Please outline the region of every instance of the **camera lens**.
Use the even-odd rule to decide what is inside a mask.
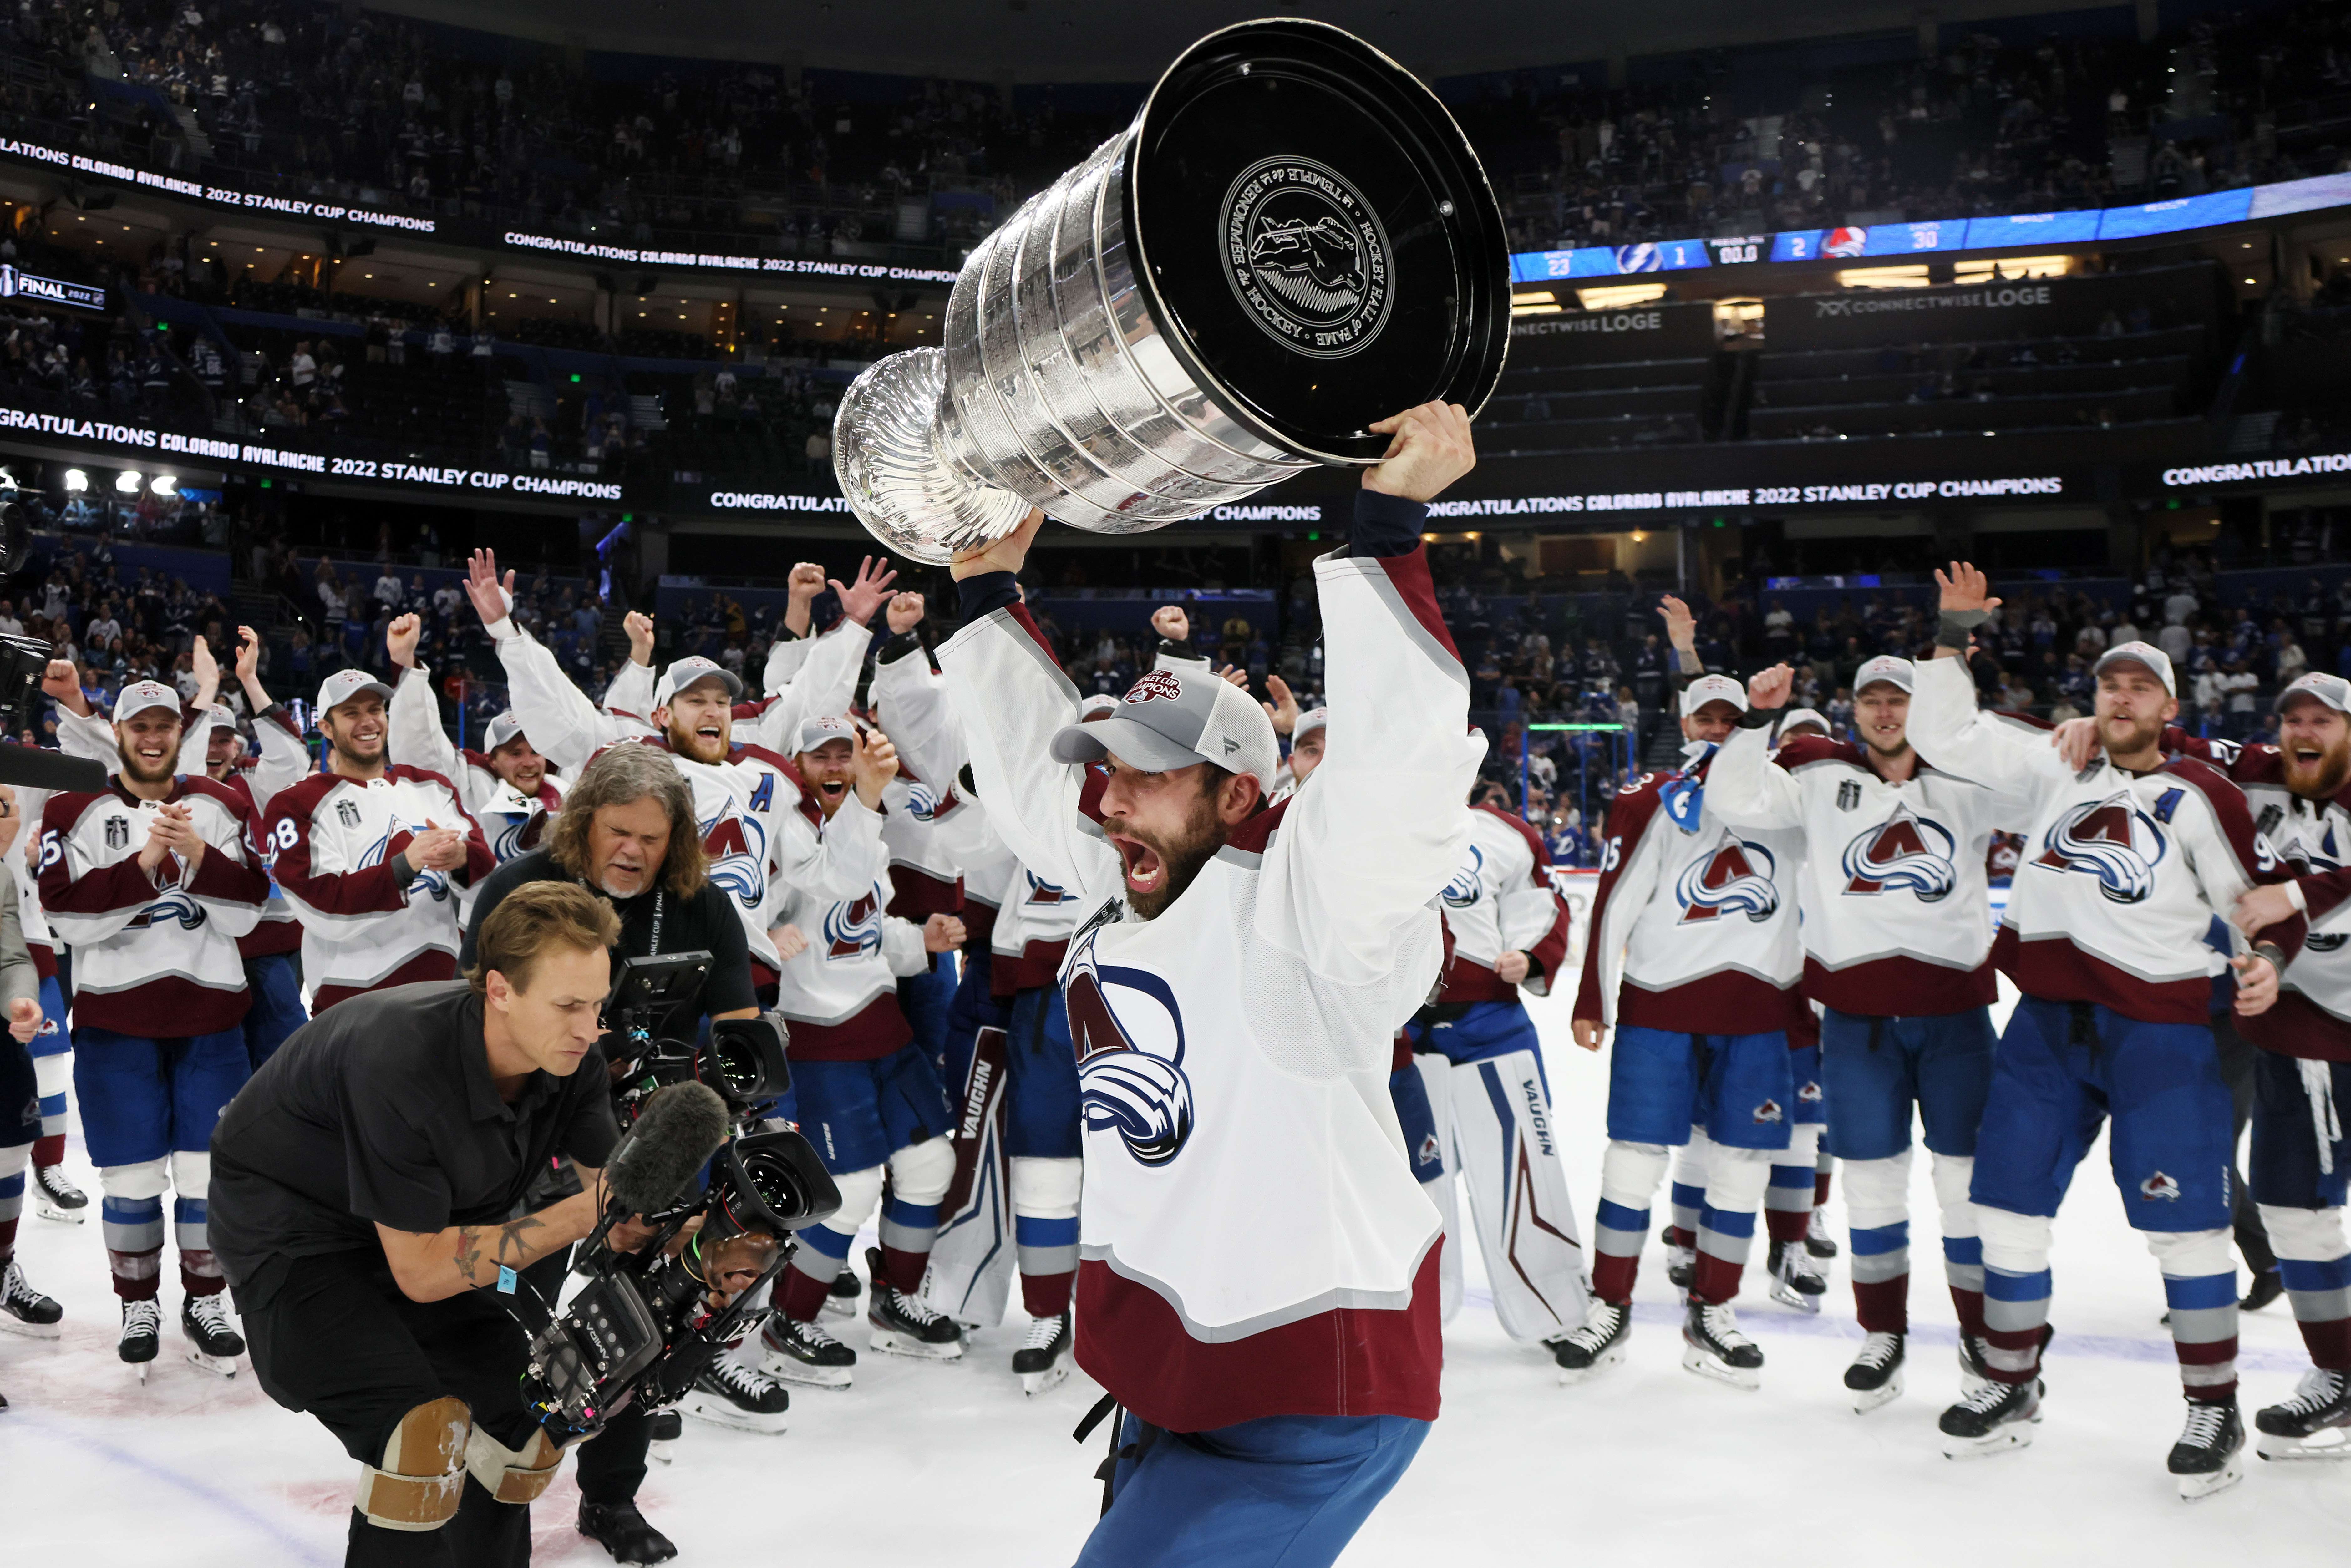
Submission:
[[[756,1055],[741,1044],[732,1040],[713,1041],[712,1049],[713,1065],[723,1088],[732,1096],[738,1098],[747,1096],[758,1082],[759,1071]]]
[[[767,1152],[756,1152],[742,1160],[744,1175],[757,1198],[779,1219],[789,1220],[806,1210],[805,1196],[800,1190],[796,1176],[788,1163]]]

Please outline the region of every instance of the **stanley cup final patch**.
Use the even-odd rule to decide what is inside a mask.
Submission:
[[[1221,257],[1230,287],[1262,329],[1294,351],[1313,358],[1338,359],[1358,352],[1374,341],[1388,319],[1394,295],[1389,241],[1378,216],[1353,186],[1324,163],[1287,154],[1260,160],[1238,175],[1222,203]]]

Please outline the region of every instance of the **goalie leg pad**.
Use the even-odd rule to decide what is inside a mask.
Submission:
[[[1522,1343],[1551,1338],[1583,1327],[1587,1301],[1583,1281],[1585,1257],[1554,1134],[1549,1099],[1535,1052],[1519,1050],[1452,1068],[1449,1097],[1454,1138],[1499,1320],[1507,1333]]]
[[[1442,1219],[1445,1240],[1440,1258],[1440,1315],[1443,1322],[1450,1322],[1459,1310],[1464,1295],[1462,1260],[1463,1236],[1459,1218],[1455,1177],[1458,1161],[1454,1150],[1441,1147],[1442,1174],[1421,1184],[1437,1207]],[[1433,1123],[1442,1143],[1452,1124],[1449,1092],[1452,1066],[1447,1057],[1432,1053],[1419,1053],[1412,1060],[1423,1083]]]
[[[413,1408],[398,1423],[385,1446],[381,1466],[361,1465],[353,1506],[373,1526],[392,1531],[428,1531],[444,1526],[458,1511],[466,1473],[472,1427],[470,1408],[460,1399],[446,1396]]]
[[[465,1469],[498,1503],[527,1504],[536,1500],[552,1482],[563,1458],[563,1449],[540,1427],[534,1427],[521,1450],[510,1448],[480,1427],[473,1427],[464,1450]]]

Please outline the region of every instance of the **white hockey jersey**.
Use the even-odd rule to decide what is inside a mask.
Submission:
[[[42,905],[56,937],[72,949],[73,1023],[149,1038],[211,1033],[237,1026],[250,1001],[236,939],[253,929],[268,892],[244,800],[205,778],[179,778],[163,802],[142,800],[115,784],[103,793],[59,792],[48,797],[42,818],[39,877]],[[152,877],[137,863],[160,806],[183,803],[207,847],[192,873],[176,853],[165,856]]]
[[[302,965],[314,1014],[352,995],[383,987],[453,977],[462,938],[458,889],[488,874],[496,863],[479,829],[447,778],[418,768],[394,764],[379,779],[361,780],[330,773],[313,774],[273,798],[263,844],[277,883],[295,908],[303,925]],[[465,830],[468,853],[462,868],[407,873],[398,858],[416,835],[434,826]]]
[[[1436,605],[1422,549],[1387,559],[1329,556],[1315,563],[1331,674],[1332,743],[1314,788],[1244,822],[1163,915],[1144,921],[1125,911],[1119,861],[1081,809],[1090,770],[1050,759],[1049,737],[1079,716],[1079,695],[1017,603],[974,618],[941,652],[983,803],[1021,863],[1096,911],[1071,942],[1061,977],[1080,1065],[1085,1186],[1076,1315],[1078,1362],[1144,1420],[1185,1433],[1275,1414],[1435,1416],[1441,1358],[1437,1279],[1441,1221],[1410,1171],[1387,1086],[1395,1032],[1426,997],[1442,960],[1437,895],[1464,859],[1468,824],[1461,805],[1485,746],[1467,727],[1468,683]]]
[[[2255,830],[2243,792],[2208,763],[2179,757],[2153,773],[2135,774],[2117,768],[2102,753],[2079,772],[2068,768],[2045,738],[1980,715],[1974,687],[1963,660],[1940,656],[1918,666],[1907,732],[1913,745],[1932,766],[2032,801],[2033,813],[1994,950],[1995,961],[2028,996],[2049,1000],[2093,1002],[2143,1022],[2203,1023],[2210,1018],[2210,978],[2224,967],[2224,958],[2205,942],[2209,929],[2253,883],[2288,881],[2291,872]],[[2290,955],[2302,937],[2298,921],[2284,941]]]
[[[790,1024],[789,1055],[799,1061],[869,1060],[890,1054],[914,1038],[897,1002],[896,979],[925,971],[930,962],[921,925],[884,913],[892,894],[887,881],[879,878],[852,898],[832,898],[795,888],[781,893],[775,914],[778,924],[796,925],[809,939],[804,950],[782,965],[776,1009]]]
[[[389,760],[439,775],[455,784],[461,800],[481,828],[496,862],[501,864],[538,846],[562,800],[561,782],[550,769],[535,793],[527,797],[497,774],[486,754],[455,746],[444,728],[428,670],[418,664],[402,672],[389,710],[386,742]],[[469,895],[461,900],[461,916],[471,907]]]
[[[1470,810],[1468,856],[1441,894],[1446,923],[1452,936],[1453,949],[1439,999],[1446,1003],[1518,1000],[1520,987],[1501,980],[1494,969],[1504,951],[1525,951],[1531,964],[1523,988],[1538,996],[1547,995],[1567,961],[1571,911],[1550,875],[1551,858],[1538,835],[1522,819],[1483,806]]]
[[[1574,1018],[1679,1032],[1739,1035],[1784,1029],[1801,1001],[1795,990],[1803,967],[1796,904],[1803,838],[1796,831],[1735,828],[1713,808],[1711,773],[1720,756],[1711,747],[1678,773],[1646,775],[1623,788],[1611,802]]]
[[[1899,785],[1882,777],[1858,745],[1808,736],[1793,737],[1769,758],[1764,729],[1741,729],[1722,746],[1708,774],[1707,804],[1726,821],[1742,829],[1800,831],[1805,842],[1800,895],[1806,998],[1841,1011],[1862,1016],[1939,1016],[1990,1005],[1997,997],[1986,862],[1992,835],[2030,824],[2031,801],[1926,766]]]

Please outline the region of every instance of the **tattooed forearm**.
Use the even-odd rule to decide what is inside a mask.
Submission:
[[[519,1267],[528,1259],[528,1245],[524,1239],[528,1232],[544,1228],[543,1222],[535,1216],[525,1216],[499,1227],[496,1255],[501,1266]]]
[[[457,1247],[454,1263],[460,1275],[471,1284],[478,1285],[481,1281],[480,1271],[483,1260],[482,1232],[472,1227],[460,1227],[456,1233]]]

